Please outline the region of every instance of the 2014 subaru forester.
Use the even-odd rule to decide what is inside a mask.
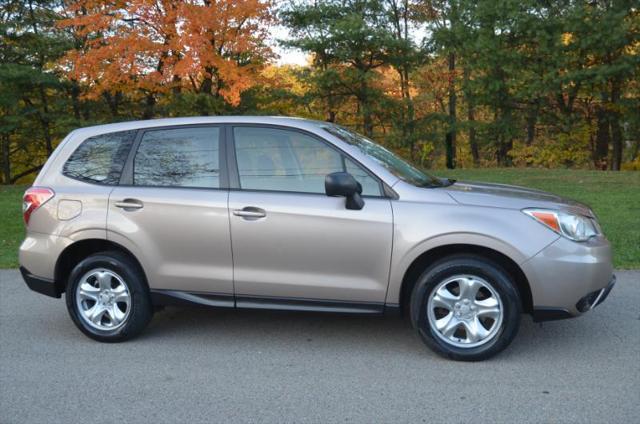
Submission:
[[[480,360],[496,354],[509,345],[518,330],[522,313],[531,314],[536,321],[578,316],[601,303],[614,285],[611,248],[589,207],[548,193],[513,186],[459,182],[430,176],[363,136],[331,123],[280,117],[205,117],[154,120],[113,124],[75,130],[62,141],[23,198],[27,235],[20,249],[21,270],[28,287],[47,296],[64,297],[72,321],[89,337],[106,342],[124,341],[142,332],[158,306],[169,304],[192,304],[231,308],[256,308],[370,314],[404,310],[428,347],[454,360]]]

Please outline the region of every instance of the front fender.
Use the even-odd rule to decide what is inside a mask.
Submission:
[[[469,245],[491,249],[508,257],[516,263],[521,264],[536,254],[559,238],[557,234],[547,229],[518,210],[459,205],[432,204],[401,202],[393,202],[394,222],[394,243],[392,256],[389,287],[385,301],[391,305],[398,304],[400,300],[402,282],[406,273],[415,260],[425,253],[436,248],[452,245]]]

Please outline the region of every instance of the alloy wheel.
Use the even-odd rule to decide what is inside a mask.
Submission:
[[[103,331],[112,331],[124,325],[130,313],[132,303],[130,290],[122,277],[110,270],[102,268],[97,268],[86,273],[77,285],[75,296],[77,309],[82,320],[92,328]]]
[[[437,285],[430,295],[427,305],[427,314],[430,327],[435,335],[448,344],[461,348],[472,348],[486,344],[494,338],[500,329],[503,320],[504,310],[501,298],[494,288],[483,278],[473,275],[456,275],[446,279]]]

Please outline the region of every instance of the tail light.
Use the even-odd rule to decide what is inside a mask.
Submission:
[[[23,214],[24,222],[28,225],[31,215],[40,207],[49,200],[54,197],[55,193],[52,189],[41,187],[30,187],[25,193],[23,197]]]

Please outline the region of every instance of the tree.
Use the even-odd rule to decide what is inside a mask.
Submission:
[[[148,118],[154,116],[159,94],[177,94],[186,91],[212,97],[232,106],[239,105],[241,93],[255,84],[258,73],[271,53],[263,41],[266,37],[266,27],[272,20],[268,2],[261,0],[182,1],[154,0],[105,1],[79,0],[66,4],[71,17],[60,21],[61,28],[71,28],[76,36],[86,39],[84,46],[69,51],[61,63],[71,79],[87,86],[89,97],[105,96],[108,100],[123,94],[141,95],[145,106],[143,117]],[[206,106],[200,113],[208,114],[209,110]]]
[[[415,1],[405,0],[386,0],[385,4],[388,10],[389,20],[393,29],[394,45],[390,48],[389,63],[398,72],[401,98],[399,127],[401,127],[401,138],[404,144],[408,145],[413,158],[415,144],[417,140],[415,132],[415,106],[411,91],[411,75],[423,61],[424,52],[417,48],[416,41],[412,37],[411,32],[415,28],[418,9]]]
[[[429,25],[434,34],[431,44],[433,49],[443,49],[447,58],[448,68],[448,128],[445,136],[446,166],[450,170],[456,167],[456,151],[457,117],[457,88],[456,83],[457,77],[456,60],[463,45],[459,35],[461,31],[460,7],[458,0],[433,0],[424,2],[423,17]]]
[[[369,137],[373,136],[376,98],[382,94],[374,85],[375,70],[389,63],[389,53],[397,43],[389,29],[389,17],[381,0],[318,0],[311,4],[304,2],[290,2],[280,15],[283,21],[292,31],[293,38],[284,44],[315,55],[315,62],[320,68],[320,72],[317,76],[319,84],[328,84],[332,92],[332,99],[338,96],[349,96],[356,99],[363,132]]]
[[[620,170],[623,156],[623,148],[622,111],[624,107],[623,96],[629,83],[636,80],[640,75],[640,56],[637,49],[640,44],[640,13],[635,2],[628,0],[600,0],[569,10],[567,51],[578,54],[582,62],[579,67],[568,70],[567,76],[572,79],[581,87],[586,88],[598,98],[596,140],[593,158],[596,166],[606,168],[608,163],[611,170]],[[610,142],[612,145],[611,160],[608,160]]]
[[[63,113],[65,98],[60,96],[63,86],[58,77],[49,67],[50,63],[60,57],[69,46],[69,40],[54,28],[57,17],[56,2],[41,0],[29,0],[27,1],[1,1],[0,16],[0,122],[2,161],[2,181],[6,184],[12,183],[39,170],[47,156],[53,152],[54,144],[60,133],[67,130]]]

